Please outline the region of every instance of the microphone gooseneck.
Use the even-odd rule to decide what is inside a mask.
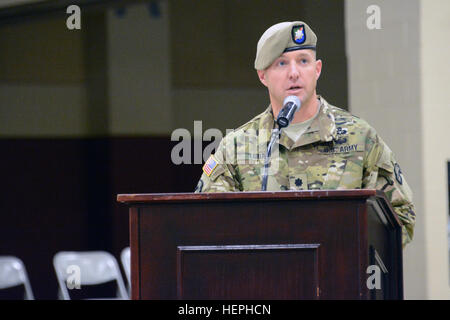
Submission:
[[[270,162],[270,158],[273,145],[279,138],[281,132],[279,128],[274,128],[272,131],[270,142],[269,142],[265,158],[263,170],[262,185],[261,189],[262,191],[266,191],[267,190],[268,172]]]

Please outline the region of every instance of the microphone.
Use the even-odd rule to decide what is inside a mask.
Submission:
[[[301,104],[300,99],[296,96],[293,95],[286,97],[283,102],[283,107],[278,115],[277,119],[276,121],[280,129],[287,127],[293,119],[295,112],[299,110],[301,106]]]

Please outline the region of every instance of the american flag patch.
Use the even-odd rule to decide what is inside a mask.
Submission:
[[[205,163],[203,167],[203,170],[208,177],[210,176],[218,164],[217,160],[215,159],[213,155],[211,155],[207,161]]]

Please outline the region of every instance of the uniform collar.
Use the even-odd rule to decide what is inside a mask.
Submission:
[[[294,142],[283,130],[280,139],[280,144],[290,150],[294,148],[321,141],[322,142],[328,142],[337,139],[335,120],[334,114],[331,112],[331,108],[327,101],[318,94],[318,98],[320,103],[318,116],[313,121],[310,126],[301,137],[298,141]],[[270,140],[271,131],[275,126],[274,117],[272,111],[271,105],[270,105],[262,115],[259,128],[260,130],[259,135],[260,143],[266,142]]]

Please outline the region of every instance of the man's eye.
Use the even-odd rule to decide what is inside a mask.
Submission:
[[[282,66],[286,65],[285,61],[279,61],[278,65],[281,66]]]
[[[303,64],[307,64],[308,62],[308,60],[306,59],[301,59],[301,63]]]

